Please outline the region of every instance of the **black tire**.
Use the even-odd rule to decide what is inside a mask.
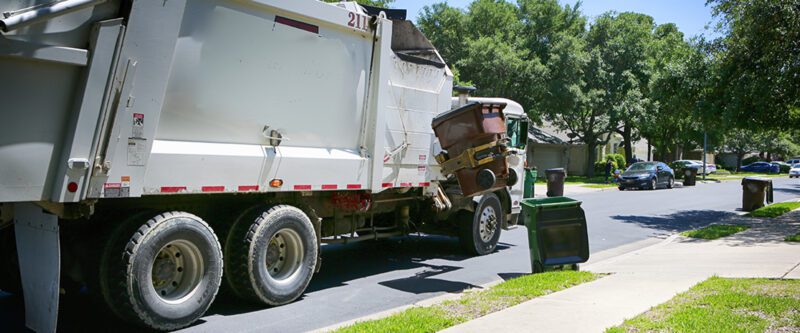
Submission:
[[[496,176],[492,170],[488,169],[481,169],[476,175],[476,183],[480,189],[485,190],[489,189],[489,188],[493,187],[497,180]]]
[[[657,177],[653,177],[651,180],[651,181],[648,188],[650,190],[655,190],[657,189],[658,181]]]
[[[315,270],[318,254],[318,248],[315,230],[308,216],[298,208],[286,205],[278,205],[270,207],[256,207],[243,214],[234,224],[225,244],[225,252],[228,263],[226,267],[226,281],[235,295],[242,299],[274,306],[285,304],[293,301],[302,295],[309,283]],[[268,260],[274,263],[269,268]]]
[[[493,192],[483,195],[474,212],[463,211],[459,213],[459,240],[462,248],[470,254],[475,255],[484,255],[493,252],[496,248],[500,236],[501,228],[504,223],[505,215],[499,198]],[[482,218],[485,220],[482,227]]]
[[[620,186],[617,188],[621,191],[624,191],[625,189],[625,187],[624,186]]]
[[[668,179],[666,188],[668,189],[672,189],[674,186],[674,178],[670,176]]]
[[[215,298],[220,286],[223,270],[221,247],[213,231],[206,222],[194,215],[183,212],[166,212],[141,223],[143,215],[133,217],[120,224],[112,234],[104,249],[100,264],[100,286],[105,302],[114,313],[126,321],[156,330],[174,330],[190,325],[205,313]],[[156,279],[161,279],[163,283],[157,286]]]

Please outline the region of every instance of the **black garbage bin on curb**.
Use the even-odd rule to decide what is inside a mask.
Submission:
[[[563,196],[564,190],[564,184],[566,176],[566,170],[563,168],[552,168],[545,170],[545,174],[547,182],[547,197],[556,197]]]
[[[538,273],[550,270],[569,269],[578,270],[578,264],[589,260],[589,246],[586,219],[580,201],[561,196],[561,197],[522,200],[522,216],[528,232],[528,236],[532,273]]]
[[[773,201],[773,190],[772,181],[773,180],[759,177],[745,177],[742,181],[743,194],[742,199],[742,211],[752,211],[764,206],[765,202],[770,205]]]
[[[696,185],[696,181],[698,170],[697,168],[684,168],[682,169],[683,179],[683,185],[686,186],[694,186]]]

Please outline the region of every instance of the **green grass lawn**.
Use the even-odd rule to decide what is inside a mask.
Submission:
[[[706,177],[706,180],[713,180],[711,181],[720,180],[718,181],[727,180],[740,180],[745,177],[751,177],[774,178],[787,177],[789,174],[767,174],[747,172],[743,172],[737,173],[734,172],[726,174],[720,173],[711,174]],[[698,174],[697,179],[701,181],[702,176]]]
[[[607,329],[606,333],[631,332],[797,332],[800,328],[800,280],[760,279],[729,279],[713,277],[680,294],[669,301],[625,322],[618,326]]]
[[[568,176],[565,180],[565,184],[576,185],[582,185],[589,188],[602,188],[617,187],[618,185],[614,183],[606,183],[606,180],[604,176],[587,177],[585,176]],[[536,183],[541,184],[546,184],[546,178],[537,178]],[[609,177],[609,181],[611,181],[613,177]]]
[[[800,233],[797,233],[797,234],[789,236],[788,236],[784,239],[789,242],[800,242]]]
[[[772,204],[758,209],[748,214],[749,216],[756,217],[767,217],[772,218],[777,217],[784,214],[796,209],[800,208],[800,202],[784,202]]]
[[[699,229],[682,232],[681,235],[688,237],[712,240],[724,237],[749,229],[749,226],[739,225],[729,225],[722,224],[718,225],[712,225]]]
[[[598,275],[589,272],[569,271],[557,271],[523,276],[508,280],[485,290],[467,291],[463,296],[456,300],[446,301],[429,307],[413,307],[393,315],[380,319],[366,321],[338,329],[334,332],[420,332],[434,332],[498,311],[534,298],[558,291],[596,279]]]

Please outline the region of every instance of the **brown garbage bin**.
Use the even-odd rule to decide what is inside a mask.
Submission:
[[[696,185],[696,181],[698,169],[696,168],[683,168],[682,172],[683,174],[683,185],[686,186],[694,186]]]
[[[444,152],[435,157],[442,167],[443,175],[455,174],[464,196],[473,196],[497,190],[508,185],[510,175],[506,159],[507,149],[505,145],[506,133],[505,117],[502,112],[506,105],[505,103],[480,103],[474,102],[441,114],[432,120],[432,126]]]
[[[547,197],[558,197],[563,196],[564,190],[564,186],[566,175],[566,170],[563,168],[552,168],[545,170],[545,174],[547,182]]]
[[[765,205],[765,201],[769,204],[773,202],[773,196],[772,181],[769,179],[757,177],[747,177],[742,180],[743,193],[742,200],[742,211],[752,211],[762,207]]]

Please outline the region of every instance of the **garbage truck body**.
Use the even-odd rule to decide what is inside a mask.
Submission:
[[[70,285],[84,286],[118,317],[149,329],[170,330],[187,326],[204,315],[222,285],[241,299],[272,306],[288,303],[301,296],[315,272],[322,268],[321,245],[402,236],[414,232],[458,236],[465,250],[478,256],[494,251],[501,230],[516,223],[523,188],[515,175],[523,175],[525,140],[508,140],[528,132],[518,124],[528,121],[520,105],[507,99],[453,98],[453,74],[430,42],[400,14],[347,2],[332,4],[311,0],[127,0],[95,0],[35,1],[13,0],[0,2],[0,72],[4,78],[0,91],[0,263],[0,289],[24,295],[26,326],[38,332],[55,332],[59,297],[71,295]],[[445,156],[430,124],[436,116],[471,102],[502,109],[509,133],[492,142],[491,155],[465,156],[472,164],[461,168],[482,168],[486,161],[504,159],[510,169],[478,193],[463,193],[456,177],[443,170],[436,156]]]

